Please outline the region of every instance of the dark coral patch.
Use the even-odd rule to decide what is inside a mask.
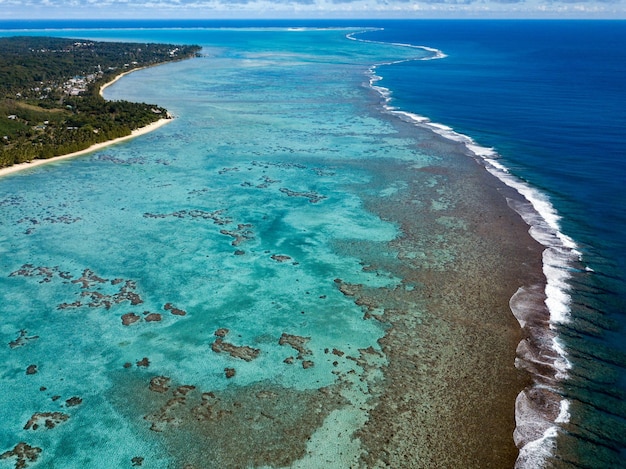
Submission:
[[[258,357],[260,350],[247,346],[237,346],[230,343],[226,342],[221,338],[218,338],[212,345],[212,350],[217,353],[224,352],[235,358],[238,358],[246,361],[250,361]]]
[[[28,463],[36,462],[42,450],[41,448],[31,446],[24,442],[19,442],[13,449],[0,454],[0,460],[8,459],[13,457],[16,458],[15,469],[22,469],[28,467]]]

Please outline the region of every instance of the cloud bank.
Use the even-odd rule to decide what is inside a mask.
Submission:
[[[1,19],[74,18],[116,19],[123,18],[212,18],[428,18],[567,18],[626,18],[626,0],[416,0],[138,0],[0,0]]]

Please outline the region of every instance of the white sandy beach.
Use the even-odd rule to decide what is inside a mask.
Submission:
[[[135,130],[129,135],[108,141],[95,144],[83,150],[64,155],[46,159],[36,159],[26,163],[16,164],[10,167],[0,168],[0,177],[37,166],[79,156],[99,150],[109,146],[115,144],[146,134],[174,120],[170,118],[169,119],[163,118],[153,123],[141,128]]]
[[[171,117],[163,118],[144,127],[135,130],[129,135],[108,141],[95,144],[83,150],[46,159],[36,159],[26,163],[16,164],[10,167],[0,168],[0,177],[37,166],[79,156],[99,150],[109,146],[115,144],[146,134],[174,120]],[[101,86],[99,91],[102,97],[104,89],[113,84],[126,75],[146,67],[141,67],[119,74],[111,81]]]
[[[141,67],[135,68],[131,70],[126,71],[118,75],[110,81],[106,83],[100,87],[99,94],[103,97],[103,93],[106,88],[112,85],[118,81],[120,79],[125,76],[129,74],[149,67],[150,66],[143,66],[145,67]],[[160,64],[155,64],[158,65]]]

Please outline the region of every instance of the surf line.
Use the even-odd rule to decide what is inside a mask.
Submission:
[[[425,60],[442,59],[448,56],[444,52],[438,49],[421,45],[416,45],[405,43],[393,43],[363,39],[354,36],[368,32],[384,31],[384,28],[373,28],[350,33],[346,34],[347,39],[360,42],[385,45],[389,45],[425,50],[434,54],[430,57],[402,60],[389,63],[390,64],[413,60]],[[380,65],[388,65],[386,64],[377,64]]]
[[[375,84],[383,78],[376,73],[378,67],[413,61],[440,59],[448,57],[443,51],[430,47],[368,40],[356,38],[356,34],[383,30],[379,28],[347,34],[348,39],[361,42],[414,48],[432,52],[432,56],[405,59],[372,65],[367,72],[370,87],[382,96],[384,110],[406,122],[431,131],[446,139],[462,143],[468,151],[468,155],[480,161],[488,172],[518,193],[522,200],[507,199],[508,206],[520,215],[529,227],[530,236],[544,247],[542,258],[542,268],[546,283],[539,285],[521,286],[510,300],[510,309],[528,336],[518,344],[515,366],[528,372],[533,380],[533,384],[519,393],[515,403],[516,427],[512,438],[520,451],[515,465],[516,469],[543,467],[556,450],[556,441],[561,425],[570,421],[570,401],[563,396],[559,386],[568,378],[568,372],[572,366],[558,335],[559,324],[567,324],[570,320],[570,288],[569,281],[582,256],[575,241],[560,230],[559,216],[548,196],[513,174],[500,161],[500,156],[494,148],[481,146],[470,137],[457,132],[447,125],[432,122],[429,118],[398,109],[391,105],[392,97],[391,89]]]

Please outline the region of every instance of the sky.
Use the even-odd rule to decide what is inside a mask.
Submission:
[[[158,19],[176,18],[180,19],[261,18],[474,18],[591,18],[626,19],[626,0],[68,0],[0,0],[0,19],[71,19],[75,18],[112,19]]]

